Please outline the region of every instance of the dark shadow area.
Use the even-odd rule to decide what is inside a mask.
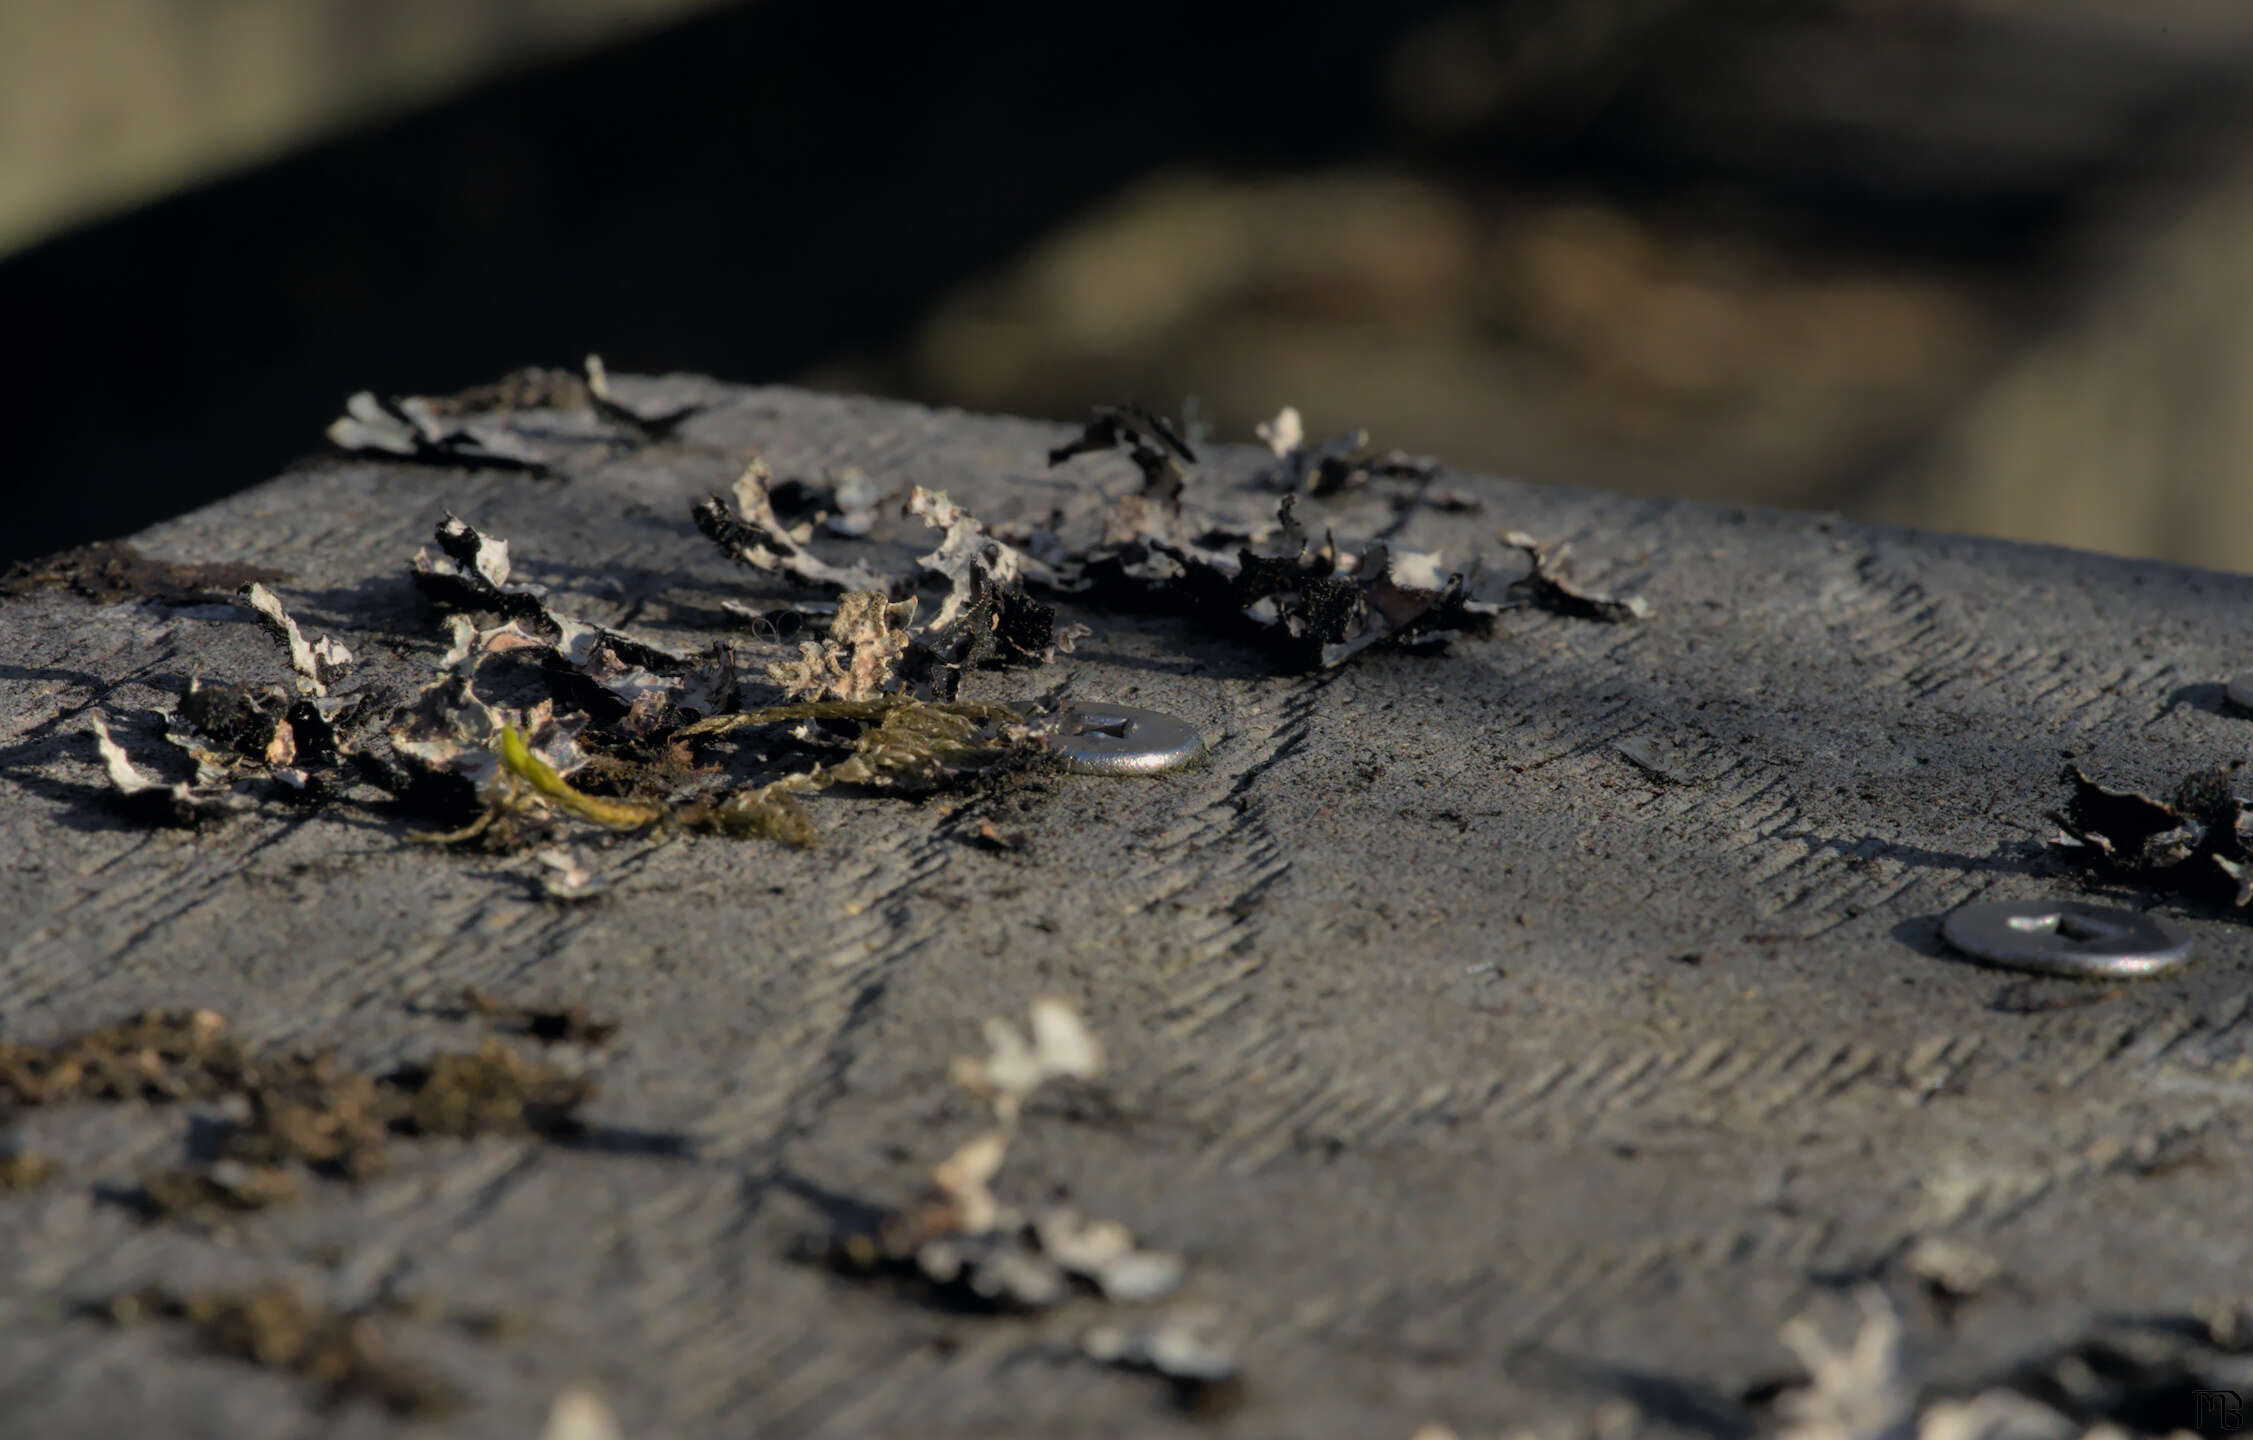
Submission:
[[[1537,1346],[1513,1357],[1509,1369],[1527,1379],[1606,1392],[1632,1403],[1645,1419],[1677,1431],[1702,1436],[1709,1440],[1749,1440],[1760,1428],[1755,1416],[1739,1401],[1710,1386],[1693,1381],[1552,1351]]]
[[[2155,725],[2167,719],[2179,708],[2188,708],[2212,715],[2242,720],[2249,718],[2247,712],[2230,704],[2227,699],[2227,686],[2220,683],[2195,683],[2179,687],[2170,694],[2164,707],[2148,724]]]
[[[771,379],[900,333],[938,296],[1126,180],[1169,160],[1301,164],[1351,151],[1379,126],[1378,58],[1399,31],[1438,4],[1142,4],[1130,11],[1066,11],[1016,0],[954,6],[851,7],[779,0],[725,12],[312,151],[45,244],[0,265],[0,307],[27,367],[0,460],[16,501],[5,556],[37,555],[89,537],[120,534],[269,477],[311,450],[353,390],[432,394],[598,351],[617,369]]]
[[[697,1158],[695,1140],[683,1134],[613,1126],[593,1125],[578,1133],[554,1137],[549,1142],[558,1148],[613,1156],[685,1160]]]
[[[2002,842],[1986,855],[1973,855],[1893,842],[1879,836],[1829,837],[1803,832],[1780,832],[1771,838],[1778,842],[1796,842],[1847,857],[1869,860],[1886,859],[1913,869],[1938,869],[1961,873],[1981,873],[2041,876],[2068,873],[2069,868],[2056,859],[2045,844],[2031,841]]]
[[[830,1231],[841,1234],[872,1233],[888,1213],[887,1209],[842,1191],[837,1191],[792,1171],[780,1171],[769,1182],[776,1189],[797,1199],[815,1211]]]

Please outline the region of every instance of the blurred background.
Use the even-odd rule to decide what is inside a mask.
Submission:
[[[353,389],[432,394],[600,351],[617,371],[691,370],[1066,419],[1122,398],[1196,416],[1230,439],[1289,402],[1317,435],[1363,425],[1377,442],[1524,479],[1776,505],[2253,570],[2253,13],[2249,0],[1152,0],[1130,6],[1026,0],[0,0],[0,324],[17,372],[0,441],[11,559],[122,532],[265,478],[310,451]]]

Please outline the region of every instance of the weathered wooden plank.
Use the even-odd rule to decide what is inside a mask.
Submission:
[[[406,821],[274,806],[203,832],[150,831],[103,794],[87,718],[99,708],[138,755],[190,677],[272,679],[275,653],[244,611],[28,595],[1,604],[0,1038],[38,1041],[151,1005],[211,1007],[256,1041],[380,1065],[480,1033],[420,1011],[468,986],[582,1000],[625,1021],[593,1066],[608,1146],[489,1140],[404,1145],[392,1174],[206,1233],[141,1222],[101,1191],[182,1156],[182,1112],[76,1106],[29,1111],[19,1130],[66,1178],[0,1203],[0,1406],[30,1433],[388,1434],[375,1411],[319,1419],[295,1386],[189,1351],[178,1333],[68,1319],[71,1305],[135,1286],[288,1281],[346,1304],[385,1292],[522,1314],[527,1328],[495,1340],[404,1322],[401,1344],[465,1388],[473,1404],[434,1433],[528,1433],[558,1387],[597,1384],[636,1434],[1110,1433],[1154,1424],[1148,1382],[1050,1358],[1079,1321],[945,1317],[788,1261],[824,1193],[889,1204],[977,1121],[941,1078],[982,1021],[1045,991],[1072,997],[1111,1049],[1107,1103],[1036,1113],[1002,1183],[1032,1197],[1052,1185],[1196,1261],[1193,1284],[1246,1332],[1244,1434],[1402,1434],[1437,1416],[1467,1431],[1581,1419],[1638,1376],[1723,1398],[1787,1365],[1774,1331],[1829,1275],[1882,1273],[1939,1347],[1941,1373],[1969,1378],[2112,1312],[2180,1313],[2243,1265],[2248,939],[2239,925],[2199,917],[2193,968],[2071,1009],[1995,1004],[2011,979],[1942,957],[1930,918],[1960,901],[2070,887],[2037,853],[2066,753],[2114,781],[2151,786],[2242,753],[2247,729],[2216,697],[2247,649],[2253,580],[2085,555],[1452,476],[1479,513],[1412,512],[1397,542],[1503,568],[1502,528],[1576,542],[1583,580],[1648,596],[1655,618],[1613,628],[1522,609],[1441,657],[1372,653],[1317,676],[1278,676],[1242,645],[1170,617],[1075,612],[1095,633],[1056,665],[1078,693],[1182,714],[1213,744],[1205,768],[1147,782],[1064,777],[1027,799],[1023,852],[989,853],[944,832],[937,806],[838,796],[812,801],[827,840],[813,852],[694,836],[593,845],[609,894],[585,906],[542,899],[530,863],[409,845]],[[557,479],[337,459],[140,536],[152,555],[276,567],[294,614],[351,645],[377,680],[413,685],[444,646],[404,564],[447,509],[512,542],[519,566],[590,618],[677,643],[707,644],[754,585],[695,535],[686,511],[757,447],[782,475],[853,465],[890,484],[939,486],[993,521],[1089,507],[1133,484],[1122,462],[1045,469],[1059,427],[676,379],[640,393],[714,405],[666,443],[575,447]],[[1897,1261],[1923,1235],[1963,1238],[2010,1275],[1945,1335]],[[1341,536],[1370,534],[1392,511],[1365,501],[1318,512]],[[928,542],[889,518],[865,551],[895,567]],[[999,671],[973,683],[989,699],[1031,694],[1055,676]],[[1209,498],[1246,516],[1272,501],[1240,490]],[[1240,483],[1259,457],[1231,450],[1213,468]]]

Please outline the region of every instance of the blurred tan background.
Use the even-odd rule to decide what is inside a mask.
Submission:
[[[1116,398],[1194,413],[1227,438],[1290,402],[1318,433],[1365,425],[1380,443],[1533,480],[1844,511],[1862,517],[2253,570],[2253,5],[2239,0],[1491,0],[1320,6],[1340,35],[1368,13],[1367,106],[1338,121],[1336,56],[1300,73],[1285,30],[1248,22],[1226,40],[1191,7],[1155,54],[1236,45],[1194,89],[1245,85],[1261,144],[1185,143],[1113,171],[901,296],[886,320],[812,333],[770,377],[1058,418]],[[792,9],[710,0],[12,0],[0,9],[0,251],[68,247],[73,228],[336,135],[366,131],[516,73],[568,65],[706,12]],[[761,49],[775,67],[851,65],[819,49],[841,43],[772,18]],[[1059,69],[1141,8],[1080,18],[1090,35],[1034,34],[1033,64]],[[836,115],[799,105],[792,126],[740,138],[747,157],[779,144],[817,148]],[[653,327],[614,366],[712,360]],[[1114,102],[1127,115],[1187,104],[1162,72]],[[996,115],[993,144],[1017,144],[1042,111]],[[690,307],[682,324],[757,326],[757,316]],[[510,185],[552,163],[530,145],[509,160]],[[945,101],[970,114],[995,103],[990,80]],[[911,216],[888,239],[906,251],[937,241]],[[997,148],[994,165],[1033,185],[1042,168]],[[1301,124],[1339,132],[1297,156],[1287,138]],[[1198,123],[1219,131],[1239,121],[1207,93]],[[590,70],[585,105],[624,103]],[[1301,7],[1272,7],[1272,27],[1296,26]],[[1019,29],[1047,22],[969,5]]]
[[[712,0],[8,0],[0,6],[0,254],[82,222],[325,136],[431,101],[497,74],[568,56],[710,4]]]

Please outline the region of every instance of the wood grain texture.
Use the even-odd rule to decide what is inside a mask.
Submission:
[[[1140,1434],[1168,1423],[1148,1381],[1056,1358],[1079,1322],[943,1316],[788,1262],[827,1197],[896,1202],[977,1118],[940,1080],[982,1021],[1049,991],[1075,1000],[1112,1052],[1099,1104],[1038,1104],[1003,1182],[1031,1198],[1053,1186],[1195,1260],[1193,1287],[1242,1323],[1251,1399],[1218,1433],[1333,1437],[1580,1423],[1641,1376],[1724,1397],[1786,1366],[1775,1326],[1838,1275],[1885,1275],[1949,1375],[1975,1376],[2104,1312],[2179,1313],[2245,1272],[2246,1099],[2253,1096],[2253,945],[2238,924],[2192,916],[2199,957],[2184,973],[2066,1009],[1997,1003],[2014,980],[1945,957],[1933,917],[1959,901],[2073,889],[2038,856],[2066,751],[2112,782],[2151,785],[2243,754],[2250,731],[2217,698],[2253,639],[2253,580],[2088,555],[1448,476],[1484,513],[1413,515],[1399,543],[1503,568],[1502,528],[1575,542],[1581,580],[1650,597],[1656,618],[1624,629],[1509,611],[1494,637],[1434,658],[1372,654],[1322,676],[1275,676],[1243,648],[1174,619],[1084,612],[1096,633],[1057,665],[1077,693],[1179,713],[1212,742],[1204,768],[1152,780],[1060,778],[1025,813],[1025,851],[989,854],[947,835],[935,805],[823,796],[817,851],[698,838],[612,840],[591,848],[608,897],[571,908],[540,899],[528,861],[432,853],[387,819],[271,807],[199,835],[140,828],[102,797],[87,716],[98,707],[138,751],[190,677],[270,678],[272,649],[244,612],[29,597],[0,604],[0,1039],[42,1039],[149,1005],[212,1007],[262,1044],[333,1047],[367,1065],[470,1042],[477,1029],[417,1009],[464,986],[586,1002],[625,1021],[611,1047],[576,1057],[600,1076],[594,1144],[404,1142],[393,1173],[207,1234],[141,1223],[101,1194],[183,1154],[190,1115],[131,1106],[33,1111],[20,1138],[65,1163],[64,1180],[0,1200],[0,1414],[38,1435],[382,1435],[398,1427],[376,1411],[321,1412],[292,1384],[192,1352],[179,1334],[71,1319],[72,1305],[132,1286],[292,1281],[341,1303],[402,1294],[525,1318],[500,1339],[406,1323],[399,1343],[468,1391],[470,1407],[427,1434],[528,1435],[561,1385],[596,1384],[636,1435]],[[586,617],[701,645],[729,623],[718,602],[760,593],[696,536],[686,511],[757,447],[784,476],[854,464],[889,484],[941,487],[991,520],[1089,507],[1133,484],[1123,463],[1042,464],[1060,427],[676,379],[625,386],[714,403],[672,442],[589,452],[554,480],[331,459],[141,536],[152,554],[280,567],[284,601],[395,684],[413,683],[443,648],[404,563],[447,509],[494,535]],[[1956,1236],[1996,1256],[2008,1277],[1944,1332],[1897,1262],[1924,1235]],[[1222,450],[1212,504],[1250,515],[1252,453]],[[889,520],[868,548],[898,566],[923,537]],[[976,693],[1010,699],[1051,678],[992,673]],[[1389,514],[1344,504],[1322,519],[1365,535]]]

